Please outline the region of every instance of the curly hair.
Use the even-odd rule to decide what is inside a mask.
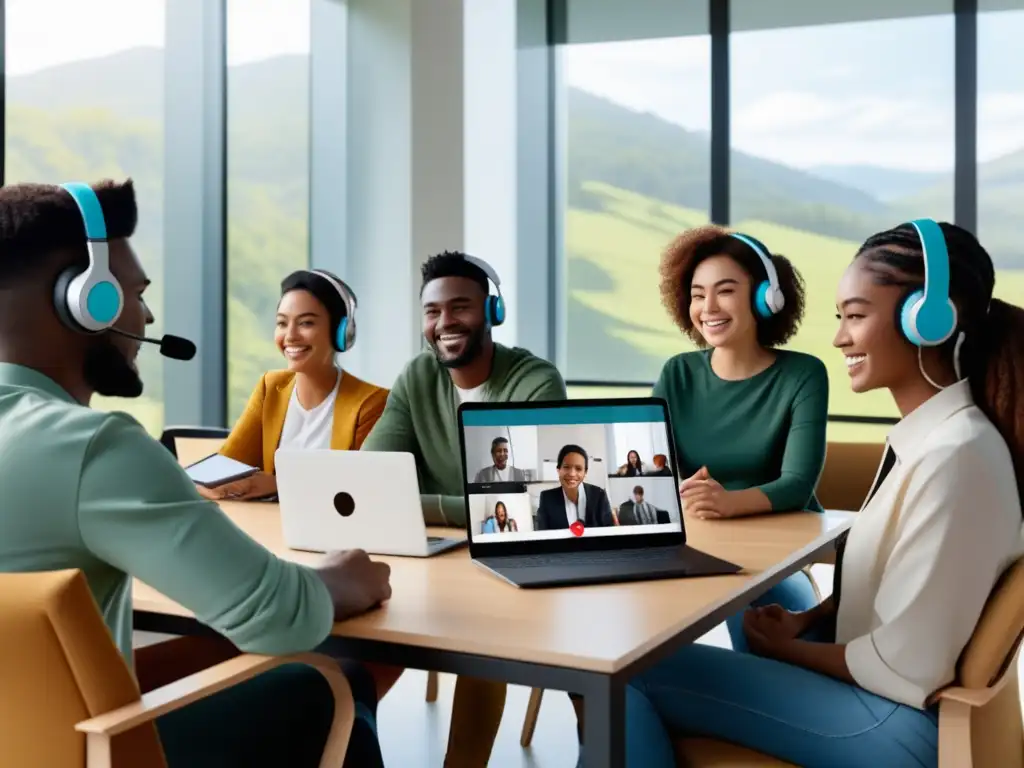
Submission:
[[[946,243],[950,268],[950,293],[958,311],[958,329],[965,334],[961,350],[961,369],[969,381],[975,402],[997,428],[1009,447],[1013,460],[1024,513],[1024,342],[1024,309],[993,297],[996,275],[991,256],[970,232],[958,226],[943,222],[940,226]],[[856,255],[865,259],[874,280],[882,284],[902,286],[908,291],[924,287],[924,262],[921,242],[916,229],[909,223],[868,237]],[[956,341],[954,337],[942,346],[943,351],[952,358]]]
[[[699,347],[706,347],[705,340],[690,318],[691,291],[692,278],[697,267],[706,258],[721,255],[729,256],[751,276],[753,286],[766,279],[765,268],[760,258],[750,245],[732,236],[730,230],[717,225],[706,225],[689,230],[676,237],[664,251],[660,266],[660,288],[663,304],[677,326]],[[757,318],[757,338],[760,345],[766,348],[782,346],[790,340],[798,331],[805,309],[805,285],[801,275],[786,257],[765,250],[775,267],[785,302],[784,310],[768,318]]]

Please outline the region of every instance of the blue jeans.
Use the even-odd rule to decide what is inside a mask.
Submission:
[[[749,654],[705,645],[690,645],[631,681],[626,690],[626,765],[632,768],[675,768],[672,736],[697,735],[731,742],[806,768],[877,768],[889,766],[935,768],[938,762],[938,717],[936,708],[923,711],[887,700],[857,687],[800,667]]]
[[[799,571],[785,579],[751,604],[756,607],[777,604],[792,612],[800,612],[809,610],[817,605],[818,601],[812,582],[807,573]],[[750,652],[742,626],[743,616],[742,611],[731,617],[726,621],[733,649],[742,652]]]

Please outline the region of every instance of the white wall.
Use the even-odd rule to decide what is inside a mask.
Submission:
[[[668,511],[670,518],[673,522],[678,521],[680,516],[680,504],[678,494],[678,490],[672,477],[623,477],[619,478],[609,478],[608,494],[612,507],[618,507],[624,502],[633,498],[633,489],[638,485],[644,487],[644,500],[652,504],[657,508]]]
[[[487,517],[492,516],[497,502],[500,501],[504,503],[510,517],[515,520],[520,533],[530,532],[534,531],[533,520],[533,511],[536,507],[535,502],[531,507],[531,498],[529,494],[490,494],[470,495],[469,500],[469,513],[473,533],[478,534],[482,532],[482,524]]]
[[[588,453],[589,465],[586,482],[606,488],[608,470],[608,448],[604,425],[596,424],[585,425],[547,425],[538,427],[538,457],[544,465],[541,477],[545,480],[557,480],[557,468],[556,464],[559,451],[565,444],[575,444],[584,448]]]
[[[656,454],[663,454],[670,460],[667,426],[664,422],[653,422],[651,423],[623,423],[607,425],[605,430],[609,454],[608,460],[609,472],[615,472],[619,466],[626,463],[629,450],[637,451],[644,465],[645,471],[651,471],[653,467],[652,457]]]

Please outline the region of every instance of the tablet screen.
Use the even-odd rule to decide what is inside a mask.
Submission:
[[[252,474],[259,469],[220,454],[214,454],[187,467],[186,472],[195,483],[208,487],[213,487],[231,480],[239,479]]]

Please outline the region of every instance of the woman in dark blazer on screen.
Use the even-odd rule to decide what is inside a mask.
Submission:
[[[553,530],[569,528],[572,522],[579,520],[585,527],[602,527],[614,525],[610,503],[606,492],[601,487],[584,482],[589,464],[589,457],[582,447],[570,444],[563,446],[558,455],[557,462],[560,486],[542,492],[539,497],[537,520],[537,530]]]

